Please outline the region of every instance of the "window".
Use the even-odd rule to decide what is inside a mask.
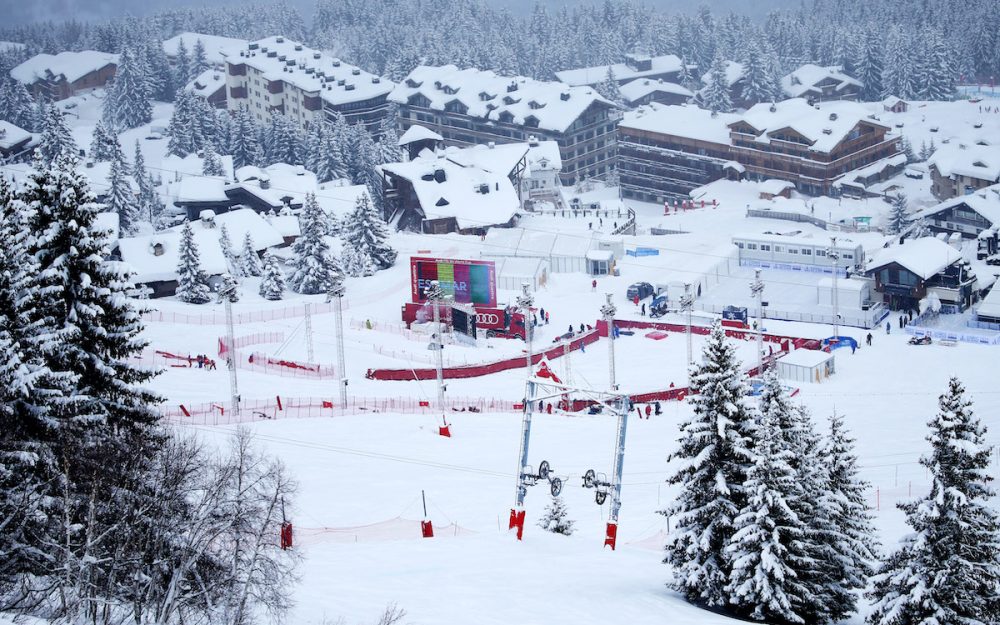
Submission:
[[[740,249],[744,249],[745,246],[743,242],[737,242],[737,247]]]
[[[845,259],[848,260],[852,260],[853,258],[853,254],[849,253],[845,253],[841,256]]]
[[[747,243],[746,247],[747,247],[748,250],[756,250],[757,248],[757,244],[751,243]]]
[[[774,251],[777,252],[783,252],[784,250],[783,246],[775,245],[774,247]]]
[[[761,244],[760,247],[761,251],[769,251],[771,250],[771,246],[768,244]]]
[[[827,255],[825,250],[816,250],[816,256],[819,257],[826,257],[826,255]]]
[[[812,250],[808,248],[803,248],[801,251],[802,255],[807,256],[811,256],[812,254]]]
[[[789,248],[788,251],[789,254],[797,255],[799,254],[799,250],[796,248]]]

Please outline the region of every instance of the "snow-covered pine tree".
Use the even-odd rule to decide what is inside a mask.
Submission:
[[[621,104],[625,101],[622,94],[617,80],[611,66],[607,66],[609,67],[603,80],[595,86],[595,90],[602,96],[616,104]]]
[[[31,303],[29,317],[44,326],[42,332],[55,337],[55,348],[40,353],[49,371],[66,376],[71,392],[50,398],[51,418],[43,438],[60,461],[57,475],[50,475],[52,504],[60,515],[51,535],[38,541],[44,568],[55,594],[67,593],[83,605],[94,605],[101,588],[83,583],[87,579],[116,579],[115,564],[122,535],[114,530],[122,504],[137,487],[149,458],[157,453],[163,438],[156,428],[159,416],[153,407],[160,399],[144,387],[156,372],[134,366],[132,359],[145,348],[140,315],[126,295],[132,287],[130,276],[122,272],[119,264],[105,261],[110,252],[110,233],[96,229],[98,207],[72,155],[58,158],[51,168],[32,174],[21,198],[28,204],[29,251],[39,270],[33,282],[38,294]]]
[[[907,160],[907,164],[911,164],[917,161],[917,157],[909,140],[905,136],[901,137],[900,144],[900,148],[901,152],[905,155]]]
[[[568,511],[564,500],[556,495],[546,507],[543,515],[538,522],[538,526],[549,532],[564,535],[571,535],[574,530],[575,521],[567,519]]]
[[[170,137],[168,144],[168,153],[183,157],[197,151],[204,141],[201,125],[197,119],[196,102],[198,96],[184,90],[179,90],[174,103],[174,109],[167,128],[167,133]]]
[[[788,623],[804,623],[803,617],[794,611],[795,598],[803,593],[796,571],[797,564],[791,545],[802,537],[802,523],[789,505],[789,499],[797,496],[796,472],[791,465],[795,453],[785,445],[776,414],[764,410],[761,416],[752,463],[742,487],[746,502],[733,522],[734,532],[725,547],[725,556],[732,566],[726,591],[730,602],[738,612],[755,620]]]
[[[299,217],[300,223],[300,235],[293,245],[294,258],[292,264],[294,271],[289,281],[289,287],[298,293],[309,294],[326,293],[332,283],[341,272],[325,239],[326,231],[325,216],[314,195],[310,193],[306,197],[305,204]]]
[[[41,167],[46,168],[51,166],[63,154],[76,157],[78,148],[66,122],[64,114],[54,103],[45,106],[42,134],[38,149],[41,159]]]
[[[186,223],[182,229],[178,252],[179,262],[177,270],[178,280],[176,295],[182,301],[193,304],[202,304],[210,301],[211,295],[206,276],[201,268],[199,251],[195,242],[193,230],[190,223]]]
[[[148,72],[147,78],[150,86],[151,97],[155,100],[166,102],[171,102],[175,98],[177,87],[174,72],[163,48],[157,37],[149,37],[143,46],[137,49],[143,56]]]
[[[862,86],[860,94],[862,101],[875,101],[883,97],[883,85],[882,81],[883,65],[882,47],[883,43],[881,35],[873,28],[868,28],[858,49],[859,54],[854,63],[858,80],[862,82]]]
[[[222,282],[219,288],[219,292],[232,303],[238,302],[240,298],[239,282],[236,277],[229,273],[222,275]]]
[[[950,378],[947,392],[939,397],[939,412],[929,423],[931,452],[920,459],[932,478],[931,492],[921,499],[898,504],[912,530],[900,542],[899,548],[890,555],[873,578],[872,609],[867,621],[873,625],[982,624],[996,623],[1000,605],[1000,523],[990,501],[995,492],[989,485],[992,448],[986,441],[986,429],[974,414],[964,387],[957,378]]]
[[[175,78],[174,83],[180,89],[188,83],[193,77],[191,70],[191,65],[190,56],[185,40],[181,38],[179,44],[174,64],[175,70]]]
[[[96,123],[92,138],[89,155],[92,160],[97,162],[106,161],[111,161],[115,155],[117,140],[115,133],[111,132],[102,118]]]
[[[764,102],[774,101],[780,97],[780,85],[774,83],[775,75],[773,69],[774,59],[765,54],[756,38],[751,38],[747,44],[744,60],[745,78],[742,96],[749,105]]]
[[[115,139],[117,150],[111,162],[109,181],[110,186],[106,202],[108,211],[117,214],[119,219],[119,230],[122,236],[131,237],[138,233],[139,222],[142,217],[139,210],[139,205],[128,178],[129,172],[124,156],[119,145]]]
[[[854,441],[849,436],[842,417],[835,414],[829,418],[829,431],[820,451],[818,463],[826,478],[816,500],[816,507],[820,515],[828,521],[823,531],[824,550],[821,560],[826,579],[827,610],[830,621],[842,621],[857,610],[858,593],[866,587],[879,551],[871,514],[866,503],[866,491],[869,484],[859,478],[857,458],[854,451]]]
[[[212,67],[207,58],[204,42],[200,38],[196,40],[193,48],[189,70],[190,80],[195,78],[205,71]]]
[[[224,223],[219,229],[219,244],[227,263],[230,273],[240,273],[240,269],[236,259],[228,229]]]
[[[908,228],[912,221],[907,209],[908,205],[907,199],[905,194],[901,192],[891,198],[891,204],[890,213],[888,219],[888,233],[894,235],[903,233]]]
[[[202,174],[206,176],[225,176],[225,169],[220,156],[215,150],[213,143],[209,141],[205,143],[203,150],[203,157]]]
[[[249,110],[245,107],[241,107],[235,116],[231,148],[234,170],[247,165],[263,165],[264,157],[258,137],[258,130],[252,119]]]
[[[679,84],[692,91],[696,90],[697,80],[692,75],[689,69],[687,60],[681,56],[681,68],[677,78]]]
[[[298,124],[284,115],[274,115],[264,133],[265,138],[264,151],[268,164],[285,163],[293,165],[303,164],[306,158],[305,151],[306,137]]]
[[[8,77],[0,85],[0,118],[28,131],[37,131],[36,105],[23,83]]]
[[[233,127],[233,119],[229,112],[225,110],[216,110],[212,112],[215,133],[211,140],[220,154],[231,154],[232,136],[234,132]]]
[[[260,257],[258,255],[250,232],[245,233],[240,258],[240,265],[242,273],[246,276],[252,276],[256,277],[262,275],[262,269]]]
[[[712,63],[709,75],[709,83],[704,90],[702,98],[705,106],[714,113],[723,112],[731,112],[733,108],[726,71],[726,61],[720,53]]]
[[[121,53],[114,79],[107,91],[104,103],[104,119],[111,128],[120,129],[135,128],[152,120],[151,89],[144,61],[131,47],[125,47]]]
[[[358,197],[354,210],[341,225],[341,238],[344,244],[345,255],[350,250],[347,255],[351,262],[349,268],[345,260],[345,270],[350,276],[373,275],[375,271],[388,268],[394,265],[398,253],[388,244],[389,228],[365,193]]]
[[[132,170],[133,175],[139,190],[137,199],[141,218],[150,222],[156,230],[161,228],[161,216],[165,208],[164,204],[156,188],[156,182],[146,167],[139,140],[136,140],[135,153]]]
[[[403,162],[405,158],[404,150],[398,145],[399,137],[396,128],[396,117],[395,106],[381,123],[379,129],[378,152],[377,164],[382,164]]]
[[[728,342],[720,323],[713,327],[703,350],[701,364],[693,366],[691,378],[692,417],[680,425],[680,446],[669,458],[679,461],[680,468],[668,478],[668,483],[680,486],[681,490],[673,504],[661,513],[674,517],[675,522],[669,537],[664,562],[672,566],[672,586],[689,600],[714,607],[726,606],[729,602],[728,587],[732,561],[725,550],[733,535],[735,519],[748,501],[743,487],[753,460],[753,441],[756,435],[755,416],[746,399],[748,388],[733,346]]]
[[[263,274],[259,290],[259,294],[267,300],[282,300],[286,286],[284,272],[280,265],[278,258],[268,250],[264,252],[263,263]]]

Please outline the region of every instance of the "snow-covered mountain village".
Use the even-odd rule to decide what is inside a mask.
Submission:
[[[707,6],[651,6],[632,0],[524,5],[468,0],[320,0],[307,11],[267,0],[255,4],[143,7],[109,20],[52,14],[46,22],[0,24],[0,623],[95,625],[561,624],[990,625],[1000,624],[1000,524],[993,480],[1000,470],[1000,74],[1000,5],[993,0],[814,0],[747,15]]]

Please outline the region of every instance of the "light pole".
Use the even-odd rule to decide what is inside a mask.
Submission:
[[[434,333],[431,336],[431,349],[436,350],[436,370],[438,407],[443,413],[445,409],[444,402],[443,359],[443,333],[440,320],[440,305],[444,297],[444,295],[437,280],[433,280],[426,292],[426,296],[433,308]]]
[[[527,354],[526,388],[523,406],[522,430],[520,443],[519,464],[517,468],[517,483],[515,499],[515,504],[511,511],[509,523],[509,529],[516,529],[518,540],[522,538],[525,514],[524,501],[527,490],[526,475],[529,452],[530,436],[535,390],[535,384],[533,380],[532,346],[531,339],[533,333],[530,322],[531,307],[534,299],[530,293],[528,283],[523,283],[522,288],[522,295],[518,296],[516,301],[517,305],[522,311],[524,319]]]
[[[338,276],[332,284],[327,296],[328,301],[333,301],[334,308],[337,343],[337,355],[338,359],[337,370],[341,410],[345,410],[347,402],[347,386],[348,382],[345,367],[345,355],[342,301],[345,291],[342,278]]]
[[[839,260],[840,256],[836,246],[836,237],[831,237],[831,246],[828,255],[832,264],[832,295],[833,317],[833,326],[834,332],[832,341],[837,342],[839,337],[838,318],[838,301],[839,296],[837,287],[838,271],[837,261]]]
[[[218,293],[218,299],[224,302],[226,316],[227,336],[227,366],[229,373],[231,392],[231,413],[236,417],[240,417],[240,399],[236,369],[236,357],[234,339],[234,328],[232,306],[232,297],[237,287],[235,283],[227,285],[223,283]]]
[[[315,362],[314,355],[314,348],[311,313],[311,304],[307,302],[304,306],[304,328],[306,337],[307,349],[307,356],[308,362],[312,363]]]
[[[612,302],[612,293],[606,294],[606,302],[601,308],[601,314],[606,323],[609,337],[609,370],[610,390],[613,392],[617,390],[615,366],[615,359],[614,344],[615,340],[614,333],[614,317],[616,313],[616,308]]]
[[[685,283],[684,288],[684,293],[680,299],[680,305],[681,309],[685,314],[687,353],[687,361],[688,379],[690,384],[690,367],[693,363],[693,348],[692,325],[693,297],[691,293],[691,283]]]
[[[764,284],[761,278],[761,270],[756,268],[754,281],[750,285],[752,298],[757,299],[757,344],[758,366],[758,375],[763,374],[763,334],[762,311],[762,296],[764,289]]]
[[[532,374],[533,358],[532,348],[533,330],[531,319],[531,308],[533,305],[533,297],[530,292],[530,287],[528,283],[522,283],[522,295],[518,296],[516,302],[518,307],[522,312],[525,331],[525,340],[526,344],[528,376],[530,378]]]

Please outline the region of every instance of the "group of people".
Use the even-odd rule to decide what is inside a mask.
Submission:
[[[198,368],[201,369],[216,370],[216,361],[205,355],[200,354],[194,358],[188,357],[188,366],[191,367],[196,363]]]
[[[652,404],[646,404],[643,411],[643,408],[637,405],[635,408],[640,419],[644,418],[648,420],[654,412],[655,407],[655,415],[662,415],[661,403],[657,401]]]

